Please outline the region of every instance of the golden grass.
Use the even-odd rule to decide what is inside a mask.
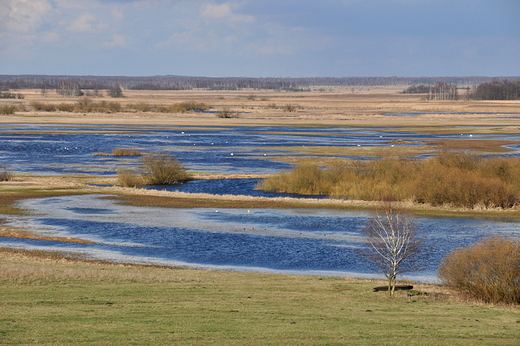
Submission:
[[[0,226],[0,237],[5,237],[23,239],[32,239],[41,240],[56,241],[61,242],[74,243],[91,244],[95,242],[77,238],[69,237],[55,237],[39,235],[28,231],[15,229],[1,228]]]
[[[383,87],[358,90],[354,93],[349,89],[336,88],[331,92],[278,92],[245,90],[235,91],[212,91],[202,90],[180,91],[125,91],[125,98],[117,100],[123,108],[130,104],[146,103],[159,106],[185,102],[204,103],[215,108],[230,107],[230,111],[248,111],[236,119],[226,119],[226,124],[241,125],[272,123],[283,124],[313,125],[320,124],[348,126],[419,126],[492,125],[498,128],[510,126],[517,127],[517,118],[520,101],[428,101],[422,100],[423,95],[401,94],[403,87]],[[219,125],[224,120],[216,118],[214,114],[194,113],[163,114],[146,112],[142,113],[91,113],[85,116],[80,113],[54,112],[34,112],[30,111],[2,117],[0,121],[6,123],[40,122],[44,123],[111,124],[188,125]],[[25,99],[19,101],[28,106],[33,101],[48,103],[75,103],[78,99],[74,97],[64,97],[51,92],[44,96],[37,90],[24,91]],[[381,116],[381,114],[395,112],[438,112],[434,114],[423,114],[415,116]],[[279,107],[273,108],[272,103],[280,105],[291,104],[298,108],[295,112],[285,112]],[[99,98],[92,98],[97,103],[112,101],[109,97]],[[464,115],[440,113],[469,113]],[[255,97],[248,97],[254,91]],[[481,113],[499,113],[497,115]],[[0,100],[0,105],[6,101]]]

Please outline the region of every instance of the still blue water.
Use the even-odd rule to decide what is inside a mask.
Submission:
[[[125,148],[136,149],[146,152],[167,151],[179,159],[189,170],[202,172],[237,173],[272,173],[284,168],[290,168],[289,164],[275,160],[276,157],[287,154],[305,156],[304,152],[295,151],[287,152],[283,148],[295,148],[337,146],[349,147],[368,146],[392,146],[391,140],[402,139],[406,141],[417,140],[416,144],[406,145],[421,145],[423,140],[431,140],[445,138],[461,138],[461,135],[436,135],[404,132],[399,128],[286,127],[271,126],[231,127],[212,128],[206,127],[115,126],[19,125],[15,124],[0,126],[0,162],[7,164],[14,172],[32,172],[42,174],[100,174],[113,175],[120,167],[136,167],[139,158],[100,156],[93,155],[99,152],[111,153],[114,148]],[[474,134],[472,139],[482,139],[491,138],[520,140],[520,135],[480,135]]]
[[[7,238],[0,238],[0,246],[42,248],[81,252],[87,255],[112,261],[152,263],[231,270],[245,270],[363,276],[369,275],[355,251],[363,242],[360,232],[369,215],[359,212],[303,210],[238,209],[234,210],[145,208],[121,206],[98,196],[76,196],[24,201],[20,205],[34,214],[30,217],[8,217],[7,225],[29,229],[41,234],[69,236],[93,240],[98,244],[75,244]],[[170,152],[191,170],[218,173],[271,173],[291,166],[273,159],[286,153],[284,149],[315,146],[391,146],[392,139],[423,140],[443,138],[462,138],[467,135],[432,135],[402,132],[398,129],[317,127],[302,128],[265,126],[208,128],[200,127],[164,127],[32,125],[4,125],[0,130],[0,160],[16,172],[33,172],[39,174],[114,174],[118,167],[137,165],[139,158],[117,158],[93,155],[98,152],[110,152],[116,148],[128,148],[151,152],[162,150]],[[501,220],[439,218],[418,220],[419,228],[428,239],[430,259],[424,271],[412,273],[415,277],[431,279],[441,258],[454,248],[472,243],[484,236],[495,234],[520,235],[516,221]],[[255,179],[193,181],[167,189],[196,193],[229,194],[273,197],[278,195],[254,190]],[[487,135],[473,134],[472,139],[498,138],[520,140],[520,135]],[[304,154],[292,151],[291,155]]]
[[[363,246],[362,230],[369,215],[365,212],[295,209],[215,209],[205,208],[185,209],[151,208],[123,206],[101,196],[79,196],[57,197],[22,201],[20,206],[32,213],[31,217],[13,217],[7,224],[14,227],[22,227],[46,235],[69,236],[95,241],[97,244],[75,244],[6,238],[0,238],[0,245],[42,248],[77,252],[112,261],[165,264],[211,269],[298,273],[332,275],[372,276],[355,250]],[[520,236],[520,224],[512,220],[501,220],[446,218],[418,218],[417,223],[421,235],[427,238],[426,245],[428,257],[423,271],[411,273],[411,278],[421,281],[433,281],[438,263],[447,253],[457,247],[470,244],[485,236],[492,234],[501,234],[509,236]]]

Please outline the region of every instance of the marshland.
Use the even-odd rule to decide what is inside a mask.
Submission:
[[[73,97],[22,89],[23,99],[0,100],[0,105],[16,106],[15,113],[0,116],[0,161],[6,165],[10,178],[0,183],[2,204],[1,259],[5,317],[0,334],[7,342],[64,343],[61,335],[79,334],[83,343],[96,342],[96,333],[105,335],[105,329],[89,319],[103,318],[115,331],[143,344],[153,330],[157,343],[197,344],[202,338],[210,344],[222,344],[247,339],[249,344],[265,344],[266,330],[282,344],[296,343],[309,344],[344,341],[358,344],[381,339],[388,330],[396,330],[390,345],[404,342],[404,329],[412,340],[420,336],[432,344],[453,343],[514,344],[518,341],[518,309],[510,306],[492,306],[459,296],[456,292],[438,285],[437,266],[450,251],[493,235],[520,237],[518,195],[520,128],[520,101],[428,100],[421,94],[404,94],[401,86],[285,92],[257,90],[220,91],[198,90],[170,91],[125,91],[122,99],[105,96]],[[364,244],[361,231],[372,209],[387,199],[414,214],[422,234],[427,237],[431,257],[424,269],[403,277],[416,285],[415,296],[402,293],[392,300],[371,291],[381,277],[367,270],[355,250]],[[121,186],[121,172],[130,172],[140,178],[145,159],[164,151],[177,159],[188,172],[182,183],[167,186],[149,184],[144,180],[129,187]],[[56,332],[48,322],[33,323],[33,316],[46,316],[62,326],[62,332]],[[360,327],[345,329],[345,323],[355,323]],[[304,338],[301,331],[313,331]],[[115,316],[128,316],[116,322]],[[153,311],[154,317],[142,318]]]

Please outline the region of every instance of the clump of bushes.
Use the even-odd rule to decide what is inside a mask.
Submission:
[[[124,187],[133,187],[133,188],[145,185],[145,182],[142,176],[133,172],[133,171],[126,169],[122,169],[117,171],[118,176],[117,177],[117,184]]]
[[[369,200],[391,200],[400,201],[409,200],[421,203],[428,203],[434,206],[446,206],[470,208],[480,207],[485,208],[510,208],[516,205],[520,194],[520,158],[484,158],[463,154],[445,153],[423,161],[394,157],[387,157],[374,161],[347,161],[345,165],[326,168],[322,168],[314,164],[302,164],[290,171],[285,171],[261,181],[258,188],[263,190],[302,194],[327,195],[338,198]]]
[[[143,155],[142,152],[136,149],[118,148],[116,148],[112,150],[112,156],[120,157],[125,156],[141,156]]]
[[[284,112],[296,112],[298,108],[297,106],[289,104],[287,104],[282,108]]]
[[[487,302],[494,303],[520,304],[520,241],[498,237],[485,239],[473,245],[455,250],[443,259],[438,271],[443,283],[455,289],[465,296]]]
[[[159,185],[166,185],[180,183],[190,180],[185,168],[177,159],[165,152],[160,152],[144,156],[142,163],[142,175],[148,184]]]
[[[239,117],[238,112],[231,111],[229,108],[225,107],[226,108],[222,108],[219,112],[216,113],[216,117],[221,118],[237,118]]]
[[[67,112],[71,112],[74,111],[74,104],[68,103],[61,103],[56,105],[56,109],[59,111]]]
[[[0,92],[0,99],[24,99],[24,95],[20,93],[14,94],[16,93],[12,93],[9,91],[3,91],[5,92]]]
[[[40,111],[51,112],[56,111],[56,105],[54,104],[46,103],[38,101],[31,101],[29,105],[36,111]]]
[[[16,110],[16,106],[12,105],[6,105],[4,106],[0,106],[0,114],[3,115],[9,115],[14,114]]]
[[[111,153],[112,154],[102,152],[98,152],[93,155],[96,156],[112,156],[116,157],[133,156],[142,156],[143,154],[142,152],[136,149],[118,148],[114,148]]]
[[[118,102],[113,102],[105,101],[95,102],[90,98],[85,96],[81,98],[74,104],[68,103],[52,104],[54,103],[46,103],[39,101],[32,101],[29,105],[36,111],[52,112],[59,111],[89,113],[93,112],[102,113],[114,113],[127,111],[134,112],[151,112],[174,113],[183,113],[193,111],[205,111],[211,108],[207,105],[199,102],[189,101],[174,104],[166,106],[157,106],[149,104],[145,102],[141,102],[134,104],[129,104],[125,106]]]

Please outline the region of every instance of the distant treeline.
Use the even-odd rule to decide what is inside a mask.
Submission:
[[[246,89],[292,91],[308,91],[312,88],[345,87],[403,86],[407,85],[444,83],[470,86],[490,82],[497,78],[485,77],[343,77],[339,78],[325,77],[293,78],[259,78],[237,77],[220,77],[216,78],[208,77],[170,76],[131,77],[123,76],[81,76],[39,75],[0,75],[0,90],[21,89],[36,89],[47,90],[58,89],[60,84],[73,82],[82,90],[105,90],[117,85],[126,90],[189,90],[196,89],[219,90],[235,90]],[[501,77],[501,79],[520,80],[520,77]]]
[[[402,93],[408,93],[412,94],[421,93],[427,93],[430,100],[457,100],[459,96],[457,84],[453,84],[444,82],[438,82],[438,83],[426,85],[423,84],[419,85],[413,85],[405,89]]]
[[[480,84],[474,88],[472,90],[469,95],[470,98],[477,100],[520,100],[520,80],[513,81],[507,80],[502,81],[494,81]]]
[[[515,79],[511,80],[505,79],[501,81],[495,80],[488,82],[481,83],[470,88],[466,87],[467,92],[466,97],[468,99],[481,100],[520,100],[520,79]],[[412,85],[404,90],[403,93],[427,93],[429,99],[446,100],[453,100],[458,98],[457,84],[452,84],[441,82],[434,84],[427,84]]]

